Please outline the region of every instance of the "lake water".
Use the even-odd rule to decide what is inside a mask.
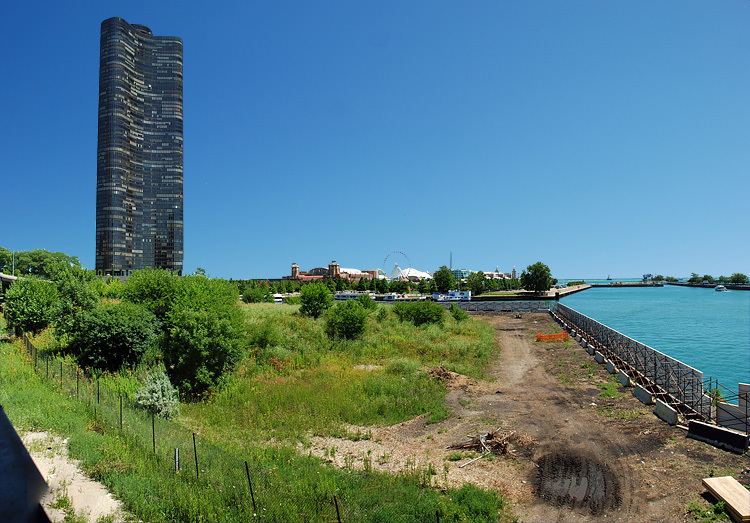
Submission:
[[[666,286],[653,288],[599,288],[591,289],[563,298],[562,303],[579,311],[631,337],[704,372],[705,379],[712,377],[736,392],[738,383],[750,383],[750,291],[717,292],[712,289]]]

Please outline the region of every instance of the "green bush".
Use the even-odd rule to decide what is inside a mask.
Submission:
[[[255,346],[261,349],[265,349],[282,344],[282,336],[275,324],[272,320],[265,320],[250,331],[250,343]]]
[[[68,268],[57,272],[55,283],[57,287],[59,298],[55,314],[54,326],[59,334],[70,335],[80,328],[78,326],[84,314],[95,309],[99,302],[99,298],[95,288],[94,282],[98,281],[92,274],[82,269]]]
[[[381,323],[385,321],[388,317],[388,309],[384,306],[379,306],[378,309],[376,316],[377,321]]]
[[[300,313],[306,316],[317,318],[321,316],[333,303],[333,296],[327,285],[320,283],[313,283],[303,286],[300,292],[300,300],[301,302]]]
[[[69,349],[76,357],[82,367],[101,370],[116,371],[125,365],[132,366],[136,365],[147,351],[156,345],[158,338],[158,321],[152,313],[141,306],[129,303],[122,303],[111,305],[103,305],[82,315],[80,323],[76,327],[76,331],[71,333],[71,341]]]
[[[297,305],[301,304],[301,300],[299,296],[286,296],[288,297],[284,297],[283,301],[285,304],[292,305]]]
[[[171,418],[179,415],[179,403],[178,392],[171,383],[163,368],[158,368],[150,372],[141,388],[136,392],[135,399],[136,406],[156,415],[165,418]]]
[[[357,297],[357,302],[365,309],[369,311],[377,309],[377,304],[372,298],[369,294],[363,294]]]
[[[244,287],[242,297],[243,302],[248,303],[262,303],[273,302],[273,297],[271,292],[269,286],[260,284],[260,285],[255,282],[248,282],[248,284]]]
[[[100,296],[105,298],[114,299],[120,299],[123,297],[125,285],[121,280],[117,279],[110,279],[104,286],[101,290]]]
[[[456,322],[461,322],[467,320],[469,317],[468,313],[453,302],[450,306],[449,312]]]
[[[329,337],[333,339],[357,339],[364,333],[366,324],[367,314],[367,310],[360,304],[358,300],[349,300],[336,304],[327,311],[326,316],[326,331]]]
[[[428,301],[421,301],[417,302],[397,302],[392,309],[401,322],[408,321],[417,326],[428,324],[443,324],[445,310],[442,306],[436,303]]]
[[[25,277],[14,282],[7,291],[5,297],[4,315],[8,325],[18,333],[26,331],[30,331],[35,334],[45,328],[51,323],[58,306],[59,298],[57,288],[53,282],[38,279],[31,277]]]
[[[196,398],[207,393],[221,383],[223,376],[234,368],[243,355],[244,335],[244,324],[241,311],[235,306],[200,307],[186,303],[174,305],[165,318],[166,330],[162,349],[164,360],[171,378],[184,394]]]
[[[123,300],[144,306],[161,320],[165,318],[172,304],[180,293],[181,281],[179,277],[171,272],[163,269],[144,269],[133,272],[128,278],[122,290],[122,296]]]

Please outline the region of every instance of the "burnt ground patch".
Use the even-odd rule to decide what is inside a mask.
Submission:
[[[609,466],[586,454],[573,451],[555,451],[540,458],[536,475],[534,479],[535,492],[538,497],[556,506],[566,506],[576,509],[584,509],[595,515],[601,514],[608,510],[616,508],[621,504],[621,494],[619,481]]]

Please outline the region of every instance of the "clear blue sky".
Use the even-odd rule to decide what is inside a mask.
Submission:
[[[747,240],[750,151],[750,2],[745,0],[703,1],[439,1],[379,2],[5,2],[0,20],[0,49],[4,49],[0,87],[0,176],[3,194],[0,245],[15,249],[44,248],[72,253],[92,268],[94,255],[99,23],[112,15],[185,40],[185,265],[188,272],[201,265],[213,276],[242,277],[281,276],[294,260],[306,268],[337,260],[346,267],[373,268],[392,250],[406,251],[415,267],[433,271],[453,254],[454,266],[481,269],[522,267],[543,259],[559,277],[636,276],[648,271],[672,274],[750,272],[750,244]]]

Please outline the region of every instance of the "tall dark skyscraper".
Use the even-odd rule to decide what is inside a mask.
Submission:
[[[149,267],[159,267],[181,273],[183,265],[183,44],[181,38],[170,36],[154,36],[149,28],[115,17],[103,21],[101,25],[97,168],[96,243],[96,271],[102,275],[127,276],[133,270]]]

